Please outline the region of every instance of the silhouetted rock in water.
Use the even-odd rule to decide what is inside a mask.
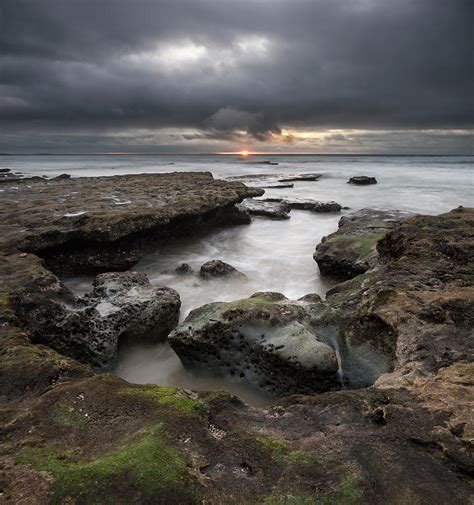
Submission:
[[[413,216],[393,228],[377,245],[384,263],[375,271],[364,273],[331,289],[324,303],[313,294],[297,302],[285,301],[284,296],[264,294],[231,304],[218,304],[204,309],[202,322],[195,313],[193,319],[199,342],[201,329],[212,324],[206,315],[225,309],[217,318],[227,332],[233,317],[264,325],[266,338],[274,337],[271,328],[299,323],[335,348],[338,343],[343,373],[350,376],[350,384],[362,384],[359,370],[376,375],[378,363],[372,357],[384,356],[389,359],[389,367],[370,388],[334,391],[317,394],[287,396],[264,408],[250,408],[227,392],[193,393],[178,388],[131,384],[111,374],[99,374],[45,345],[33,344],[24,329],[36,313],[18,311],[18,293],[36,300],[40,296],[34,286],[42,286],[49,301],[50,288],[62,301],[66,295],[58,282],[34,254],[9,254],[3,249],[0,258],[0,391],[4,440],[1,444],[0,475],[2,497],[10,503],[138,503],[168,503],[172,504],[312,502],[378,505],[471,503],[474,463],[471,448],[473,430],[472,403],[474,384],[473,343],[474,209],[458,209],[439,216]],[[253,359],[258,363],[270,363],[276,382],[294,367],[274,366],[273,357],[282,364],[281,349],[264,350]],[[209,357],[226,350],[210,341]],[[244,324],[236,330],[250,336]],[[309,319],[300,320],[301,314],[310,314]],[[296,367],[296,378],[303,371]]]
[[[247,199],[239,206],[251,215],[280,220],[285,219],[289,219],[289,213],[291,209],[289,205],[278,199],[273,201],[266,200]]]
[[[99,369],[110,369],[116,362],[119,339],[126,339],[151,342],[163,341],[171,330],[177,325],[179,318],[180,300],[177,292],[169,288],[154,288],[144,273],[132,272],[104,273],[95,278],[92,294],[77,298],[53,275],[44,269],[38,272],[38,276],[16,294],[13,302],[16,311],[34,342],[48,345],[59,352]]]
[[[193,272],[193,270],[188,263],[182,263],[182,264],[175,268],[175,273],[181,275],[185,275],[192,274]]]
[[[278,165],[278,162],[267,160],[263,161],[256,162],[260,164],[273,165]]]
[[[244,278],[246,276],[240,272],[231,265],[220,260],[211,260],[201,265],[199,274],[202,278],[206,279],[231,276],[236,277],[240,277]]]
[[[351,177],[348,182],[349,184],[358,185],[366,185],[377,184],[377,181],[375,177],[363,176],[354,176],[356,177]]]
[[[0,200],[0,210],[4,218],[0,224],[0,250],[10,253],[21,251],[38,253],[56,273],[80,273],[124,270],[134,265],[143,255],[156,249],[157,245],[178,237],[202,233],[211,228],[222,225],[250,223],[250,216],[234,206],[245,198],[262,195],[265,190],[247,187],[238,182],[214,180],[210,173],[148,174],[92,178],[74,178],[62,180],[35,181],[31,184],[20,184],[17,190],[6,185]]]
[[[315,181],[319,180],[322,176],[321,174],[302,173],[304,174],[296,174],[283,177],[279,178],[279,182],[305,181]]]
[[[320,299],[315,303],[302,301],[292,302],[279,293],[257,293],[249,298],[227,303],[211,303],[191,312],[182,325],[169,336],[168,341],[178,355],[185,366],[237,376],[271,393],[280,395],[334,389],[339,387],[337,374],[338,366],[336,355],[332,348],[319,339],[308,323],[312,311],[317,313],[323,306]]]
[[[264,199],[256,201],[261,201],[271,203],[280,203],[289,206],[290,209],[304,210],[319,213],[340,212],[342,206],[336,202],[332,201],[327,202],[323,202],[310,199],[291,199],[269,198]]]
[[[8,168],[0,168],[0,174],[5,174],[10,172],[12,171]]]
[[[366,208],[343,217],[339,221],[339,229],[329,236],[323,237],[322,241],[316,248],[314,257],[322,274],[347,279],[365,272],[378,264],[377,242],[382,238],[402,220],[413,214],[405,211],[390,211]]]
[[[52,180],[65,180],[71,178],[71,175],[66,173],[63,173],[53,178]]]

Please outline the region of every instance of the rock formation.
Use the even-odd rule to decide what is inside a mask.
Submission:
[[[56,273],[91,272],[95,273],[113,270],[124,270],[134,265],[142,255],[155,249],[158,244],[180,236],[200,233],[214,226],[229,224],[250,223],[250,217],[234,206],[245,198],[262,195],[264,190],[246,187],[241,182],[214,180],[209,172],[195,173],[146,174],[92,178],[76,178],[47,181],[40,180],[16,189],[13,185],[4,184],[0,206],[3,219],[0,225],[0,251],[7,253],[22,251],[39,254]]]
[[[358,185],[368,185],[377,184],[377,181],[375,177],[363,176],[355,176],[350,178],[348,182],[349,184]]]
[[[337,231],[326,237],[317,245],[314,257],[322,274],[347,279],[363,273],[376,266],[379,259],[376,247],[377,243],[390,230],[403,219],[409,217],[410,213],[403,211],[391,211],[366,208],[340,218]]]
[[[292,302],[279,293],[256,293],[251,298],[227,303],[211,303],[191,312],[182,325],[169,336],[168,340],[184,364],[192,368],[199,368],[223,375],[237,376],[263,389],[278,395],[293,393],[311,392],[339,388],[337,359],[334,350],[321,340],[309,324],[312,313],[317,313],[323,305],[320,300]]]
[[[236,268],[229,264],[220,260],[211,260],[201,265],[199,273],[200,277],[207,279],[223,277],[238,277],[243,278],[247,277],[243,273],[239,272]]]
[[[177,292],[169,288],[153,288],[145,274],[136,272],[105,273],[96,276],[92,293],[84,297],[76,298],[56,277],[45,270],[21,289],[16,292],[12,302],[18,316],[34,342],[45,344],[63,354],[101,370],[112,368],[116,361],[119,339],[129,338],[137,341],[141,339],[151,343],[166,339],[169,332],[177,325],[179,318],[180,300]]]
[[[258,503],[374,505],[472,504],[474,376],[473,349],[474,209],[458,209],[440,216],[414,216],[404,220],[377,242],[380,265],[333,288],[324,302],[313,295],[293,303],[277,295],[260,294],[234,305],[218,304],[193,312],[191,326],[200,340],[213,324],[227,332],[236,323],[236,337],[250,343],[244,321],[276,329],[285,325],[303,327],[302,342],[309,342],[307,330],[338,351],[350,383],[361,388],[282,397],[266,409],[248,407],[227,392],[191,393],[178,388],[131,384],[111,374],[98,373],[46,345],[33,343],[29,325],[36,315],[24,309],[23,300],[38,303],[42,295],[45,306],[71,312],[77,303],[36,255],[22,251],[19,244],[47,243],[68,247],[67,238],[75,236],[68,224],[54,228],[53,214],[40,209],[36,218],[33,203],[21,227],[4,220],[0,261],[0,498],[7,503],[29,504],[153,503],[182,504]],[[302,368],[285,363],[281,348],[260,349],[259,364],[278,359],[280,375],[301,377]],[[112,293],[118,278],[105,277],[96,284],[96,294],[82,302],[94,304],[106,295],[116,303],[122,292]],[[385,358],[387,366],[364,368],[373,356]],[[362,369],[373,374],[371,388],[356,373]],[[225,350],[209,339],[210,357]],[[115,227],[103,221],[105,241]],[[48,183],[60,185],[75,184],[73,179]],[[65,209],[58,203],[61,213],[78,212],[78,208]],[[194,208],[206,212],[194,196]],[[278,333],[266,332],[266,339],[278,338]],[[81,235],[93,231],[82,223]],[[138,212],[137,222],[144,226],[144,216]],[[98,226],[95,231],[94,247],[100,235]],[[130,279],[131,289],[143,289]],[[234,350],[237,343],[228,343],[229,350]]]

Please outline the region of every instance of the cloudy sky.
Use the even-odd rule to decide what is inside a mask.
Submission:
[[[101,152],[114,151],[163,152],[215,152],[248,149],[255,151],[353,153],[472,153],[474,120],[472,27],[474,23],[474,0],[0,0],[0,152]]]

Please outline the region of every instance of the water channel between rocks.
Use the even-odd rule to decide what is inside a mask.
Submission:
[[[256,218],[251,224],[217,229],[203,236],[178,241],[161,247],[156,252],[146,256],[135,266],[133,270],[145,272],[154,286],[168,286],[177,290],[182,300],[181,321],[194,308],[215,301],[230,301],[246,297],[258,291],[277,291],[294,300],[311,292],[323,295],[334,284],[320,277],[317,266],[312,257],[315,247],[322,237],[336,229],[340,214],[316,215],[302,211],[292,211],[290,220],[280,221]],[[128,381],[135,383],[153,383],[161,385],[175,385],[190,389],[201,390],[225,389],[253,405],[265,405],[271,401],[270,397],[239,378],[210,376],[206,377],[184,369],[178,357],[166,342],[158,344],[121,347],[116,373]],[[200,265],[211,259],[220,259],[229,263],[245,274],[247,279],[232,278],[204,280],[197,275]],[[90,290],[93,277],[77,277],[65,279],[65,283],[75,292],[81,294]],[[196,273],[189,275],[174,274],[174,269],[183,262],[189,264]]]
[[[323,236],[335,231],[341,214],[313,214],[309,212],[292,210],[290,220],[278,221],[257,218],[249,225],[216,229],[206,235],[178,241],[159,248],[155,253],[145,256],[133,269],[146,272],[153,285],[172,287],[178,291],[182,301],[181,320],[194,308],[213,301],[230,301],[245,297],[259,291],[277,291],[294,300],[311,292],[323,296],[332,284],[321,277],[312,256],[315,248]],[[173,160],[180,163],[172,169],[187,170],[211,170],[217,179],[243,174],[321,172],[323,176],[318,182],[297,182],[292,189],[267,189],[265,197],[289,197],[310,198],[322,201],[334,200],[351,209],[343,210],[342,215],[366,207],[407,210],[413,212],[432,214],[446,212],[459,205],[469,206],[472,201],[473,176],[469,166],[470,160],[461,158],[371,157],[273,157],[279,166],[262,165],[252,160],[247,162],[238,159],[199,157],[191,159]],[[116,373],[130,382],[180,386],[196,390],[210,390],[223,389],[236,394],[252,405],[264,405],[270,403],[271,399],[239,378],[202,377],[184,369],[179,359],[167,343],[148,346],[139,345],[121,349]],[[232,279],[204,281],[196,275],[182,276],[172,273],[176,266],[184,262],[190,264],[196,272],[199,266],[210,259],[219,259],[229,263],[247,275],[247,280]],[[169,159],[124,157],[121,169],[109,168],[109,173],[170,172]],[[84,167],[73,172],[67,160],[46,160],[49,166],[57,166],[56,172],[68,170],[74,176],[95,175],[108,175],[106,160],[92,158],[83,160]],[[378,185],[357,187],[346,184],[349,176],[363,174],[377,177]],[[78,294],[89,291],[93,278],[66,278],[67,285]],[[27,167],[26,172],[36,173]]]

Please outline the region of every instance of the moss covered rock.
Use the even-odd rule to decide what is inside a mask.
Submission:
[[[377,265],[378,261],[378,254],[376,248],[378,241],[384,237],[386,233],[402,220],[410,215],[410,213],[401,211],[385,211],[374,209],[363,209],[347,216],[342,217],[339,222],[339,228],[335,233],[323,238],[322,242],[316,247],[314,258],[322,274],[347,279],[363,273]]]
[[[312,315],[320,310],[323,304],[320,299],[291,302],[279,293],[257,293],[249,298],[228,303],[213,303],[192,311],[182,325],[169,335],[168,341],[186,366],[224,375],[228,374],[276,394],[317,391],[338,388],[338,364],[335,351],[320,338],[309,323]]]

